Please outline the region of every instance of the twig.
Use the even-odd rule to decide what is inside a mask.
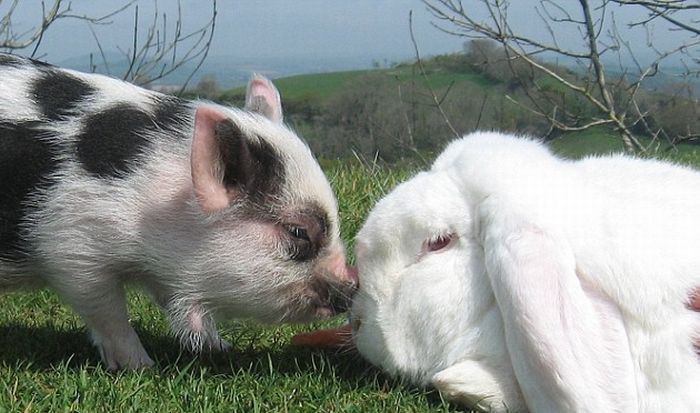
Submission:
[[[409,13],[409,26],[410,36],[414,49],[417,61],[421,74],[424,79],[436,106],[446,124],[453,134],[455,138],[459,138],[460,135],[453,126],[443,109],[441,104],[430,84],[427,74],[423,65],[418,46],[415,37],[413,29],[413,23],[412,16],[413,12],[412,9]]]

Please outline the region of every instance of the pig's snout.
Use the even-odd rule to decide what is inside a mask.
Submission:
[[[344,254],[340,253],[335,253],[326,261],[320,265],[325,268],[325,270],[330,278],[339,281],[353,284],[357,286],[359,284],[358,273],[357,269],[355,267],[349,266],[346,263]]]
[[[340,313],[348,311],[351,306],[353,297],[359,287],[359,280],[356,268],[343,265],[342,271],[340,274],[336,273],[336,281],[329,284],[329,304],[334,313]]]
[[[317,316],[326,317],[347,311],[351,305],[353,297],[359,287],[359,281],[357,269],[346,264],[345,255],[341,249],[337,249],[327,255],[318,261],[314,270],[314,279],[312,282],[312,288],[314,291],[316,312]]]
[[[317,296],[317,301],[316,306],[320,311],[317,315],[324,316],[330,316],[345,312],[351,307],[353,297],[359,286],[359,281],[357,271],[354,267],[350,267],[346,265],[343,257],[334,259],[324,268],[314,284],[315,295]]]

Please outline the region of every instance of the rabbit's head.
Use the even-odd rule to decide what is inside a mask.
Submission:
[[[405,377],[419,384],[433,384],[450,397],[450,386],[454,381],[449,372],[452,367],[461,365],[457,380],[475,381],[474,395],[453,395],[472,405],[501,406],[507,402],[511,407],[523,405],[505,345],[502,319],[486,274],[483,251],[476,238],[471,200],[465,195],[447,169],[434,169],[400,185],[376,205],[357,237],[357,256],[360,284],[351,312],[354,342],[361,354],[371,362],[393,375]],[[479,403],[488,398],[488,404]]]

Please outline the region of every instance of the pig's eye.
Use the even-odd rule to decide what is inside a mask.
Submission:
[[[308,232],[306,228],[294,226],[290,226],[286,228],[291,237],[290,238],[291,242],[289,245],[289,255],[291,259],[298,261],[305,261],[312,258],[316,255],[317,247],[311,240]]]
[[[306,229],[298,227],[292,227],[288,228],[289,233],[294,237],[298,239],[309,241],[310,241],[308,234]]]

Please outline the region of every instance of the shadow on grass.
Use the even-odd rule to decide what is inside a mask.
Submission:
[[[241,346],[234,341],[232,351],[224,353],[208,353],[196,355],[180,350],[178,343],[172,336],[152,334],[137,325],[135,327],[149,355],[156,361],[156,366],[146,374],[161,376],[177,376],[186,371],[194,377],[214,376],[222,378],[246,375],[265,380],[280,380],[307,375],[312,376],[316,379],[339,382],[349,389],[369,388],[387,392],[397,389],[413,389],[413,387],[383,374],[364,360],[354,351],[343,352],[312,349],[288,345],[256,346],[250,344]],[[18,324],[0,325],[0,364],[12,368],[37,372],[48,372],[58,370],[78,372],[87,369],[103,369],[97,350],[91,344],[86,329],[58,329],[50,324],[34,327]],[[429,391],[426,395],[428,402],[436,406],[443,404],[437,391]]]
[[[241,346],[234,341],[232,350],[224,353],[206,353],[197,355],[181,350],[176,339],[172,336],[153,334],[135,325],[135,328],[148,353],[156,362],[154,369],[164,371],[172,367],[186,367],[198,370],[205,369],[212,374],[221,375],[234,375],[243,372],[256,375],[288,375],[312,371],[321,374],[328,373],[349,381],[360,380],[365,377],[377,375],[374,369],[355,352],[340,353],[331,351],[320,351],[288,345],[255,346],[250,344]],[[81,369],[87,366],[102,366],[97,349],[90,343],[89,334],[85,328],[73,329],[60,329],[50,324],[35,327],[18,324],[0,325],[0,363],[10,366],[16,365],[37,371],[52,370],[58,367],[66,369]]]
[[[100,365],[100,358],[97,350],[91,343],[86,329],[59,329],[50,324],[34,327],[18,324],[0,325],[0,363],[7,365],[21,365],[26,369],[30,369],[38,371],[51,370],[58,368],[77,369],[92,365],[96,366]],[[161,338],[151,336],[146,339],[152,343],[160,341],[164,344],[168,341],[167,337]]]

